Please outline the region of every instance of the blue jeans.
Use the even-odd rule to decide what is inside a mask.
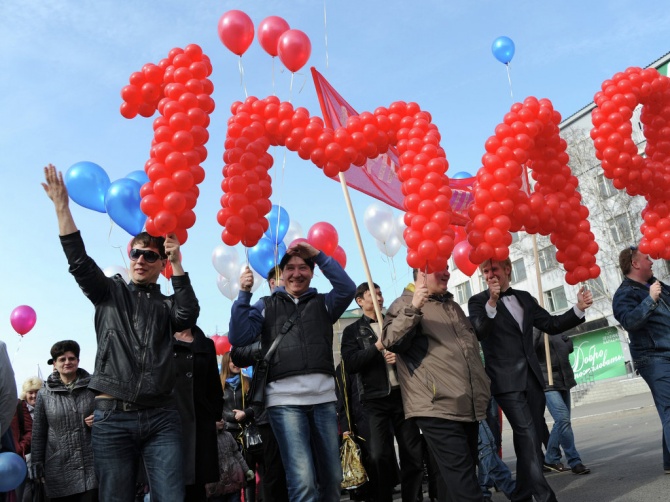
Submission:
[[[323,403],[323,404],[299,406],[293,405],[275,406],[267,408],[267,414],[277,441],[286,473],[289,498],[292,502],[339,502],[342,473],[339,455],[339,446],[338,427],[335,402]]]
[[[642,357],[634,360],[636,367],[640,375],[648,385],[651,391],[658,414],[662,424],[662,441],[663,463],[665,469],[670,469],[670,358],[664,357]]]
[[[487,422],[484,420],[479,423],[478,444],[479,457],[478,464],[478,481],[485,499],[489,500],[493,496],[488,489],[494,485],[504,493],[507,498],[511,498],[511,495],[515,488],[516,484],[508,467],[498,455],[495,438]]]
[[[571,424],[570,399],[570,390],[559,391],[552,390],[545,392],[546,402],[546,406],[554,420],[554,424],[547,443],[545,458],[545,463],[555,464],[560,462],[561,458],[561,447],[563,448],[568,464],[571,468],[581,463],[580,455],[576,449],[574,436]]]
[[[165,407],[126,412],[113,410],[105,411],[95,410],[92,431],[92,443],[95,461],[95,469],[99,484],[99,499],[108,502],[126,502],[134,499],[135,489],[140,457],[144,461],[152,502],[184,502],[184,485],[181,447],[181,421],[176,407]]]

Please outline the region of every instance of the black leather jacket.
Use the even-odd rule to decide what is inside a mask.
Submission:
[[[370,319],[366,316],[345,328],[342,335],[341,354],[345,369],[350,375],[355,375],[358,385],[358,391],[362,401],[386,397],[390,394],[391,388],[386,364],[383,354],[374,346],[378,338],[370,323]]]
[[[95,306],[95,327],[98,346],[95,362],[95,370],[89,385],[89,389],[144,406],[157,407],[173,403],[172,392],[175,380],[172,343],[174,333],[195,326],[199,312],[198,302],[187,275],[172,277],[173,295],[167,297],[161,293],[157,283],[145,286],[132,283],[128,284],[118,275],[112,278],[106,277],[103,272],[87,254],[79,232],[60,237],[70,267],[70,271],[85,294]]]

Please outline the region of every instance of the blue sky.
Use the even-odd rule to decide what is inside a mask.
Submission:
[[[182,249],[184,267],[190,273],[201,305],[200,326],[209,334],[227,331],[231,303],[217,288],[211,253],[221,242],[216,216],[220,203],[225,129],[231,102],[244,99],[236,57],[219,42],[216,28],[219,17],[231,8],[245,11],[256,24],[269,15],[278,15],[310,37],[313,51],[307,66],[297,75],[290,93],[290,76],[276,59],[274,64],[256,40],[242,58],[248,94],[262,98],[274,93],[321,116],[308,67],[315,66],[356,109],[370,111],[398,100],[414,101],[430,112],[439,128],[450,165],[450,173],[478,170],[484,143],[512,104],[505,67],[491,55],[491,43],[503,34],[515,41],[516,51],[511,68],[513,95],[518,102],[529,95],[549,98],[565,118],[589,103],[603,81],[629,66],[646,66],[670,50],[667,36],[670,14],[656,2],[607,0],[548,2],[514,1],[500,2],[302,0],[290,1],[128,1],[4,0],[0,5],[0,108],[3,124],[0,140],[0,217],[5,259],[4,286],[0,291],[0,338],[7,343],[19,383],[36,372],[38,362],[45,374],[50,345],[63,338],[77,339],[82,346],[82,367],[92,371],[95,348],[93,309],[69,274],[60,245],[53,207],[41,189],[42,167],[50,161],[63,171],[80,160],[99,163],[114,181],[145,165],[153,132],[150,119],[125,120],[119,113],[120,91],[133,71],[165,57],[170,49],[197,42],[212,59],[215,107],[210,127],[209,156],[203,165],[207,173],[195,211],[198,219]],[[273,149],[273,204],[281,204],[305,231],[319,220],[334,224],[348,257],[347,270],[358,284],[365,278],[340,187],[311,164],[282,149]],[[124,251],[130,236],[105,216],[72,203],[73,213],[90,253],[102,268],[124,264]],[[365,208],[374,201],[358,193],[351,194],[375,282],[381,285],[388,305],[410,279],[402,249],[392,261],[381,254],[362,223]],[[39,316],[35,328],[22,339],[10,328],[9,313],[22,303],[32,306]],[[325,291],[329,284],[318,276],[313,284]]]

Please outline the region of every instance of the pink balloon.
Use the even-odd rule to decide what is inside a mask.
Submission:
[[[253,41],[254,33],[254,26],[250,17],[244,12],[237,10],[230,10],[222,15],[218,24],[218,35],[224,45],[232,52],[240,56],[247,50]]]
[[[258,27],[257,37],[260,44],[267,53],[274,57],[278,55],[278,42],[279,38],[282,34],[290,29],[289,24],[282,18],[278,16],[270,16],[261,21]]]
[[[32,307],[26,305],[22,305],[15,308],[10,315],[10,322],[15,331],[22,336],[29,332],[34,326],[36,322],[36,313]]]
[[[302,31],[294,29],[289,29],[279,36],[278,43],[278,47],[277,51],[280,59],[286,68],[292,72],[296,72],[302,68],[307,62],[311,54],[311,43],[308,36]]]

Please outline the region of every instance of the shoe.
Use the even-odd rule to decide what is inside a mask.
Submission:
[[[664,470],[665,474],[670,474],[670,467],[664,467]]]
[[[581,463],[580,463],[571,468],[571,469],[574,474],[581,475],[587,474],[591,472],[590,469],[585,466]]]
[[[563,464],[559,462],[554,464],[545,462],[543,465],[543,470],[545,470],[545,472],[564,472],[568,470]]]

